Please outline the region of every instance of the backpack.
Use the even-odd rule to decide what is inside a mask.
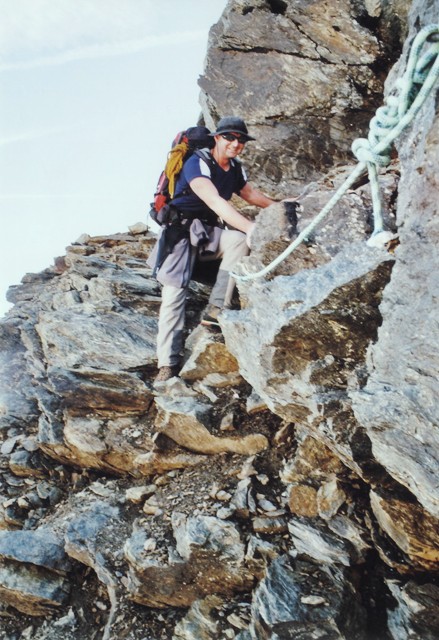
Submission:
[[[191,127],[184,131],[178,132],[172,143],[171,149],[168,154],[165,167],[161,173],[155,190],[154,197],[149,215],[158,225],[165,225],[170,222],[169,218],[170,212],[169,207],[165,207],[176,196],[175,191],[175,186],[179,175],[182,169],[184,162],[197,150],[207,147],[211,148],[214,144],[213,137],[209,136],[210,132],[206,127],[200,126]]]

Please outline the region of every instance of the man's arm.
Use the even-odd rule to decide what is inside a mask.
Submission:
[[[277,201],[268,197],[261,192],[257,189],[247,182],[238,195],[250,204],[263,208],[265,208],[275,203]]]
[[[249,233],[253,227],[254,223],[239,213],[230,203],[220,196],[216,188],[209,178],[203,177],[198,177],[191,180],[190,185],[193,192],[211,209],[225,222],[234,228],[239,230],[245,233]],[[245,188],[240,193],[241,196]]]

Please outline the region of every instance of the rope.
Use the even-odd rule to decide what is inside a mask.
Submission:
[[[430,94],[439,76],[439,24],[432,24],[420,30],[413,42],[404,75],[396,81],[392,92],[385,100],[384,106],[378,108],[375,115],[370,122],[368,138],[357,138],[352,145],[352,150],[359,162],[347,178],[316,217],[311,222],[283,252],[268,265],[256,273],[247,273],[246,275],[230,274],[236,279],[244,281],[262,277],[274,269],[294,251],[302,242],[308,238],[313,230],[326,216],[367,168],[371,189],[374,224],[374,230],[369,243],[374,244],[373,238],[381,234],[388,238],[392,235],[384,227],[378,178],[378,167],[386,167],[390,162],[390,155],[392,143],[413,120]],[[421,52],[428,38],[430,40],[428,49],[421,57]]]
[[[169,182],[168,189],[171,199],[174,197],[176,181],[176,177],[180,172],[183,166],[184,158],[188,151],[189,147],[188,142],[183,141],[174,146],[169,152],[167,162],[165,168],[165,173]]]

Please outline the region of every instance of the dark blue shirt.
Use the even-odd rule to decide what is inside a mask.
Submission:
[[[203,177],[210,179],[217,189],[220,196],[226,200],[230,200],[234,192],[238,195],[247,182],[247,177],[244,168],[239,161],[232,159],[229,170],[225,171],[221,168],[211,155],[208,162],[194,153],[185,163],[176,184],[175,192],[176,196],[171,203],[183,213],[189,213],[190,217],[199,218],[211,224],[216,224],[218,217],[190,188],[190,183],[194,178]]]

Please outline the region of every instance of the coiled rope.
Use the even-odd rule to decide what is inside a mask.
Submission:
[[[368,138],[357,138],[352,144],[352,150],[359,162],[347,178],[316,217],[312,221],[282,253],[269,264],[258,272],[252,273],[241,274],[230,274],[238,280],[245,281],[262,277],[274,269],[292,253],[310,234],[367,168],[371,187],[374,228],[369,244],[381,244],[373,240],[382,234],[383,245],[393,235],[384,229],[377,167],[386,167],[390,162],[390,155],[392,143],[413,120],[430,94],[439,76],[439,24],[432,24],[421,29],[413,41],[404,75],[397,79],[391,93],[385,100],[384,106],[378,108],[375,115],[371,120]],[[428,39],[429,48],[421,55],[422,50]]]

